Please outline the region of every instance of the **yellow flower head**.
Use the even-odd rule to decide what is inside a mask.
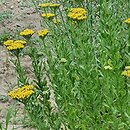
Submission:
[[[7,46],[12,45],[14,41],[12,40],[8,40],[4,42],[4,45]]]
[[[21,32],[20,33],[21,36],[32,36],[34,33],[34,31],[30,29],[26,29]]]
[[[124,72],[123,70],[121,75],[123,75],[129,77],[130,77],[130,66],[126,66]]]
[[[130,24],[130,18],[127,19],[122,22],[129,24]]]
[[[112,67],[108,65],[109,66],[104,66],[104,69],[107,70],[112,70]]]
[[[59,7],[61,5],[59,4],[47,3],[42,3],[44,4],[39,4],[40,7],[45,7],[43,8],[48,7]]]
[[[121,75],[123,75],[129,77],[130,77],[130,70],[124,70]]]
[[[61,5],[59,4],[50,4],[50,7],[59,7]]]
[[[54,19],[53,22],[55,24],[59,24],[61,21],[58,19]]]
[[[44,4],[39,4],[40,7],[49,7],[50,3],[42,3]]]
[[[21,40],[18,40],[14,41],[14,43],[19,44],[20,43],[24,45],[25,43],[26,45],[26,41]]]
[[[126,70],[130,70],[130,66],[126,66],[125,69]]]
[[[8,40],[4,42],[4,44],[7,48],[7,49],[11,51],[14,50],[20,49],[24,48],[24,44],[26,44],[26,41],[20,40],[12,41],[14,40]]]
[[[68,17],[74,20],[79,20],[77,21],[83,20],[87,18],[87,11],[83,8],[71,8],[68,14]]]
[[[33,88],[34,90],[34,86],[32,85],[26,85],[20,88],[15,89],[9,92],[8,95],[14,99],[23,99],[27,98],[33,94],[34,92]]]
[[[8,46],[7,45],[7,49],[11,51],[14,50],[20,49],[24,48],[24,45],[20,43],[13,43],[12,45]]]
[[[41,14],[42,17],[50,19],[51,18],[55,17],[55,14],[49,13],[45,14],[47,13],[45,13]]]
[[[48,33],[49,32],[48,29],[42,29],[44,30],[39,30],[38,32],[38,36],[42,38],[44,38]]]

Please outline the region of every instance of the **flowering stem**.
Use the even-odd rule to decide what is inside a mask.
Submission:
[[[21,65],[19,57],[19,54],[17,55],[16,56],[17,59],[15,63],[16,69],[16,71],[18,75],[18,79],[20,79],[18,81],[24,85],[27,84],[27,78],[25,74],[24,70]],[[19,83],[18,82],[18,84],[19,84]]]
[[[36,80],[34,80],[37,85],[38,85],[38,89],[41,89],[41,91],[44,85],[44,81],[42,81],[43,79],[42,78],[44,74],[44,70],[43,61],[41,60],[41,56],[40,58],[37,52],[37,49],[32,47],[31,46],[31,50],[30,57],[32,61],[32,65],[34,74],[35,74]]]
[[[128,28],[128,44],[130,47],[130,25]]]

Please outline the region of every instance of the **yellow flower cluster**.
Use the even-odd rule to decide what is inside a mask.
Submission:
[[[50,19],[51,18],[55,17],[55,14],[51,13],[45,13],[41,14],[42,17]]]
[[[9,46],[13,44],[15,42],[12,40],[8,40],[4,42],[4,45]]]
[[[58,4],[54,3],[56,4],[52,3],[45,3],[38,5],[41,7],[45,7],[43,8],[47,7],[51,7],[55,9],[59,7],[61,5],[59,4]],[[51,19],[56,16],[54,13],[47,13],[47,12],[40,15],[43,17],[49,19]]]
[[[44,3],[39,5],[41,7],[59,7],[61,5],[59,4],[48,3]]]
[[[127,19],[122,22],[129,24],[130,24],[130,18]]]
[[[130,66],[126,66],[125,69],[126,70],[130,70]]]
[[[75,20],[79,20],[77,21],[82,20],[83,20],[87,18],[87,11],[83,8],[71,8],[68,14],[68,17],[74,19]]]
[[[26,29],[21,32],[20,33],[21,36],[32,36],[34,33],[34,31],[30,29]]]
[[[7,49],[11,51],[11,50],[15,50],[24,48],[24,45],[19,43],[20,44],[12,44],[11,46],[7,46]]]
[[[39,30],[38,32],[38,36],[44,38],[48,33],[49,32],[48,29],[43,29],[45,30]]]
[[[50,7],[59,7],[61,5],[59,4],[50,4]]]
[[[34,93],[34,89],[33,91],[34,87],[33,85],[26,85],[20,88],[15,89],[9,92],[8,95],[14,99],[23,99],[27,98]]]
[[[130,66],[126,66],[124,72],[123,70],[122,75],[129,77],[130,77]]]
[[[26,44],[26,41],[20,40],[12,41],[14,40],[8,40],[4,42],[4,44],[7,48],[7,49],[11,51],[11,50],[15,50],[24,48],[24,44]]]
[[[104,69],[107,70],[112,70],[112,67],[108,65],[109,66],[104,66]]]
[[[59,24],[61,21],[58,19],[54,19],[53,22],[55,24]]]

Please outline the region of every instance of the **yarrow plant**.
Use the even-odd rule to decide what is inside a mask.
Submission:
[[[21,59],[22,50],[26,47],[26,43],[32,42],[29,40],[34,33],[34,31],[27,29],[26,29],[19,34],[24,37],[27,41],[28,40],[27,42],[23,40],[8,40],[4,42],[4,44],[9,51],[10,53],[14,54],[15,57],[16,55],[16,59],[13,59],[11,60],[15,67],[17,73],[18,83],[18,88],[11,90],[8,94],[10,97],[18,101],[19,101],[25,105],[25,109],[27,110],[29,115],[32,120],[34,120],[34,118],[38,121],[42,119],[45,119],[48,114],[51,113],[51,109],[54,109],[55,101],[52,100],[54,99],[48,99],[50,98],[54,98],[54,95],[50,88],[46,86],[46,79],[44,78],[43,77],[45,69],[45,68],[43,65],[42,57],[39,57],[38,51],[36,47],[33,46],[33,44],[30,44],[30,50],[28,54],[30,58],[32,61],[32,71],[34,72],[35,78],[33,81],[33,82],[35,85],[30,84],[26,75],[26,72],[21,64],[20,57]],[[39,37],[40,38],[44,41],[45,36],[49,33],[48,29],[38,30],[37,34]],[[49,126],[42,126],[42,129],[49,129]],[[48,120],[49,124],[52,124],[53,121]],[[42,113],[41,115],[37,116],[39,112]],[[38,123],[34,124],[38,127]],[[43,90],[45,89],[46,91],[44,92]]]
[[[87,18],[87,11],[83,8],[72,8],[69,10],[68,17],[74,20],[80,20],[78,21],[83,20]]]
[[[11,98],[21,100],[21,99],[25,99],[31,96],[34,92],[33,88],[34,90],[34,86],[32,85],[26,85],[21,87],[20,87],[9,92],[8,94]]]
[[[61,21],[60,19],[55,19],[53,20],[54,24],[58,24],[62,22]]]
[[[127,19],[122,22],[129,24],[130,24],[130,18]]]
[[[129,77],[130,77],[130,66],[126,66],[124,72],[123,70],[122,75]]]
[[[29,39],[34,33],[34,31],[30,29],[27,29],[23,30],[21,33],[20,31],[20,35],[27,39]]]
[[[26,41],[22,40],[8,40],[4,42],[4,44],[8,51],[15,56],[16,56],[16,60],[14,62],[12,59],[12,63],[15,65],[17,74],[18,74],[17,78],[19,79],[18,81],[18,85],[20,82],[23,86],[26,82],[27,84],[27,78],[23,69],[20,62],[20,57],[19,59],[22,50],[24,49],[26,45]]]
[[[24,48],[24,45],[20,43],[13,43],[12,45],[8,46],[7,45],[7,49],[11,51],[14,50],[20,49]]]
[[[17,44],[22,43],[20,44],[26,45],[26,41],[22,40],[15,40],[14,43]]]
[[[129,96],[129,87],[130,67],[125,65],[130,64],[128,48],[129,44],[128,40],[129,36],[123,23],[121,27],[122,17],[127,17],[128,11],[119,7],[117,12],[117,4],[113,4],[109,1],[88,1],[78,0],[68,1],[62,0],[62,4],[44,3],[37,5],[35,1],[32,0],[41,17],[45,18],[41,23],[42,30],[37,31],[38,38],[34,34],[33,40],[31,39],[34,31],[26,29],[19,34],[24,37],[26,42],[17,42],[11,39],[4,43],[6,47],[11,46],[15,43],[22,44],[23,48],[18,47],[14,50],[23,50],[18,53],[14,59],[13,63],[14,63],[16,71],[18,75],[18,80],[17,89],[13,89],[7,94],[11,97],[16,100],[20,101],[24,104],[30,118],[38,130],[80,130],[97,129],[101,130],[110,129],[116,130],[117,129],[122,129],[126,130],[129,129]],[[21,63],[21,58],[24,57],[23,51],[27,51],[27,54],[31,61],[31,69],[34,76],[30,79],[27,75],[25,70]],[[122,4],[118,2],[118,6],[122,8]],[[129,19],[127,19],[124,23],[129,23]],[[57,24],[59,18],[61,24]],[[126,34],[122,36],[122,32],[126,32]],[[27,50],[24,49],[28,43]],[[118,16],[119,13],[122,16]],[[8,51],[12,53],[14,51]]]
[[[16,51],[24,48],[25,47],[26,41],[20,40],[12,41],[14,40],[8,40],[4,42],[4,44],[9,51]]]
[[[112,67],[108,65],[109,66],[104,66],[104,69],[108,70],[112,70]]]
[[[55,17],[55,14],[51,13],[44,13],[40,15],[43,17],[49,19],[51,19]]]
[[[48,3],[42,3],[44,4],[39,4],[40,7],[45,7],[43,8],[48,7],[55,7],[53,8],[58,7],[60,6],[60,4]]]
[[[43,29],[45,30],[40,30],[37,32],[39,37],[42,39],[44,39],[44,38],[48,33],[49,32],[48,29]]]
[[[14,41],[12,40],[8,40],[4,42],[4,45],[8,46],[14,43]]]

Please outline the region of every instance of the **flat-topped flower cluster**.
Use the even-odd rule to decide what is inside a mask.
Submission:
[[[27,42],[26,40],[12,40],[10,39],[6,41],[5,40],[4,44],[9,51],[12,51],[22,49],[24,48]],[[27,29],[23,30],[21,33],[20,31],[20,35],[24,37],[25,39],[28,38],[26,39],[30,38],[31,38],[31,37],[35,32],[33,30],[29,29]],[[40,39],[41,37],[42,41],[48,33],[49,32],[48,29],[42,29],[44,30],[39,30],[37,33]]]
[[[34,86],[32,85],[26,85],[22,87],[20,87],[9,92],[8,95],[14,99],[23,99],[27,98],[33,94],[34,92],[33,88],[34,90]]]
[[[71,8],[69,11],[67,16],[72,19],[75,20],[79,21],[83,20],[87,18],[87,10],[81,7],[82,8]],[[38,5],[43,8],[55,8],[53,9],[60,7],[60,4],[47,3],[43,3],[43,4]],[[52,19],[52,18],[56,17],[56,14],[52,13],[47,13],[47,11],[44,12],[46,13],[42,13],[41,16],[48,19]]]
[[[77,21],[83,20],[87,18],[87,11],[83,8],[71,8],[68,14],[68,17],[74,20],[79,20]]]
[[[39,4],[40,7],[59,7],[60,5],[60,4],[48,3],[42,3],[44,4]]]
[[[11,51],[11,50],[15,50],[24,48],[24,46],[26,43],[26,41],[22,40],[15,40],[17,41],[12,40],[8,40],[4,42],[4,44],[7,48],[7,49]]]

